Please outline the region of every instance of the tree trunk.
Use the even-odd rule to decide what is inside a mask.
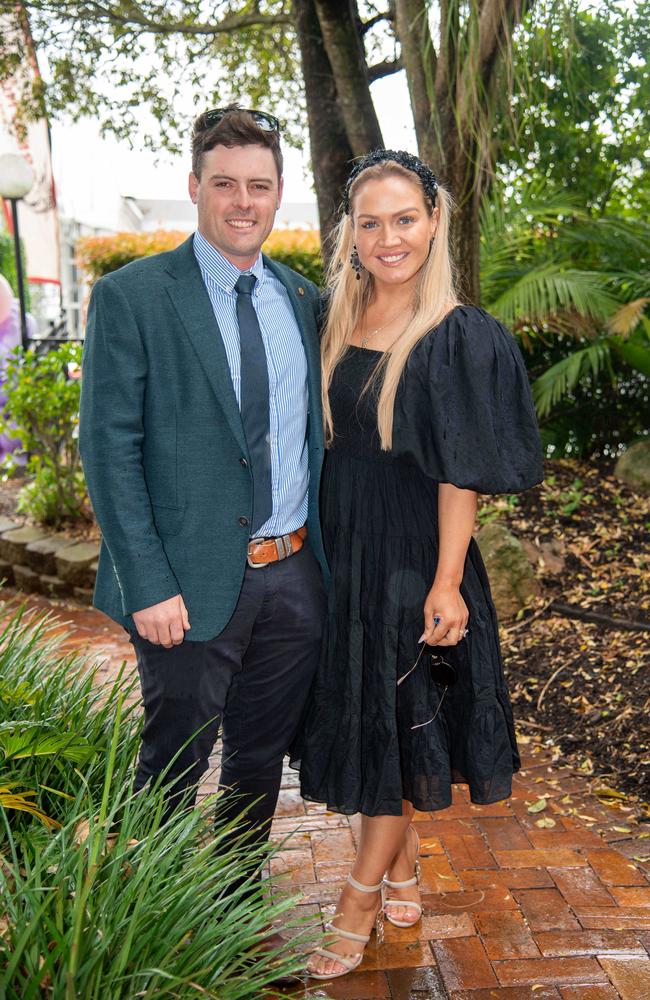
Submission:
[[[446,187],[451,191],[456,203],[451,222],[451,243],[453,259],[456,267],[459,292],[463,300],[480,305],[480,190],[477,174],[477,153],[472,142],[463,141],[451,132],[446,135],[448,153],[446,167],[442,179]]]
[[[315,6],[320,24],[325,47],[336,82],[337,98],[351,147],[356,158],[374,149],[383,146],[383,138],[369,88],[368,72],[363,41],[359,33],[356,3],[352,0],[315,0]]]
[[[429,29],[426,9],[420,0],[396,0],[396,31],[399,41],[409,89],[410,99],[420,157],[432,166],[434,170],[440,172],[442,167],[438,153],[439,147],[434,138],[434,124],[425,68],[425,60],[436,61]]]
[[[293,0],[293,15],[300,49],[308,118],[311,159],[317,199],[324,261],[328,261],[331,255],[330,235],[338,220],[344,188],[351,168],[353,153],[337,98],[336,81],[326,51],[314,0]]]

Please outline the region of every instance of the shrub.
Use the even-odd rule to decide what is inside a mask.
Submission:
[[[0,275],[4,276],[11,286],[13,292],[16,297],[18,296],[18,287],[15,262],[15,253],[13,236],[5,231],[0,231]],[[25,279],[24,286],[26,305],[26,309],[29,310],[30,304],[29,283]],[[23,244],[21,243],[21,254],[23,265],[23,273],[27,276],[27,271]]]
[[[26,469],[30,482],[19,493],[18,510],[29,514],[42,523],[59,527],[66,518],[78,519],[90,514],[86,490],[77,447],[77,434],[80,388],[79,380],[69,379],[66,373],[68,365],[80,365],[82,348],[76,344],[66,344],[41,356],[32,347],[25,352],[21,347],[14,349],[7,362],[4,389],[7,399],[0,418],[0,430],[21,441],[23,449],[28,453]],[[11,473],[17,466],[16,457],[10,454],[4,459],[3,467]]]
[[[77,245],[78,260],[81,266],[95,280],[133,260],[164,251],[172,250],[187,238],[188,234],[174,231],[160,231],[151,233],[119,233],[112,236],[82,238]],[[320,234],[314,230],[278,230],[271,233],[263,248],[264,252],[295,270],[306,278],[321,285],[323,278],[323,268],[320,252]]]
[[[84,237],[77,243],[77,252],[79,264],[90,276],[93,281],[115,270],[136,259],[174,249],[188,237],[187,233],[176,231],[157,231],[140,233],[121,232],[111,236],[93,237]]]
[[[286,912],[294,900],[270,901],[267,883],[256,878],[272,851],[236,842],[236,820],[220,821],[218,796],[162,824],[164,800],[161,789],[134,796],[129,786],[140,726],[132,709],[121,708],[128,691],[120,679],[105,689],[95,687],[87,658],[62,651],[52,618],[30,622],[20,608],[3,628],[0,641],[0,980],[6,1000],[97,998],[115,1000],[211,997],[221,1000],[250,1000],[273,995],[269,985],[279,970],[296,970],[301,962],[294,951],[279,957],[276,971],[258,946],[274,919],[296,926]],[[41,812],[18,809],[1,791],[8,785],[23,789],[23,801],[32,801]],[[56,811],[45,823],[45,810]]]

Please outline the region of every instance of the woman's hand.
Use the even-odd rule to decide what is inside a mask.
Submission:
[[[424,603],[424,632],[420,639],[429,645],[436,646],[453,646],[463,639],[469,618],[469,611],[458,586],[438,584],[434,583]],[[439,624],[434,624],[434,615],[440,618]]]

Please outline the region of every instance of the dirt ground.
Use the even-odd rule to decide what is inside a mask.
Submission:
[[[551,740],[565,757],[587,774],[603,778],[594,784],[604,800],[611,800],[612,790],[650,801],[650,517],[650,498],[634,493],[613,478],[611,463],[559,461],[547,464],[545,483],[521,496],[482,502],[482,520],[497,513],[517,536],[541,552],[543,563],[538,567],[543,589],[541,598],[518,621],[502,622],[502,643],[519,730]],[[553,611],[554,602],[628,623],[628,628],[602,621],[582,621]]]

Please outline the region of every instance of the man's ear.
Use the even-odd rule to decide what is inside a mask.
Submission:
[[[198,199],[198,194],[199,180],[193,172],[190,172],[188,180],[188,189],[190,198],[192,203],[196,204]]]
[[[283,195],[284,179],[282,176],[279,180],[278,188],[278,192],[277,207],[279,209]]]

